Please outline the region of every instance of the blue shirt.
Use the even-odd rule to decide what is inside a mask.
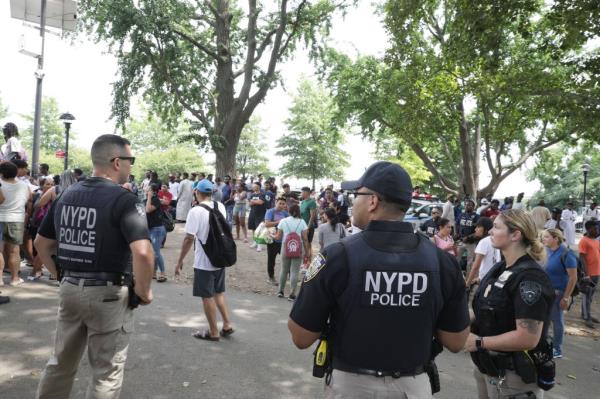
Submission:
[[[561,260],[563,252],[567,250],[565,246],[561,245],[554,251],[553,251],[546,247],[547,255],[547,262],[545,268],[546,273],[549,275],[553,288],[562,292],[564,292],[568,283],[569,278],[566,269],[575,268],[577,267],[577,260],[573,252],[570,250],[565,259],[564,266]]]
[[[289,213],[286,211],[281,211],[274,209],[276,208],[270,208],[272,209],[268,209],[265,215],[265,221],[276,222],[278,222],[289,216]],[[282,241],[282,240],[274,240],[274,242],[279,243],[283,242]]]

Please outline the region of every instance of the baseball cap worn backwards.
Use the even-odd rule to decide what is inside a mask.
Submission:
[[[213,189],[213,183],[206,179],[203,179],[195,184],[193,188],[198,191],[204,193],[208,193],[208,194],[212,193]]]
[[[345,190],[355,190],[361,187],[366,187],[384,196],[386,200],[406,205],[407,207],[411,204],[413,188],[410,176],[403,168],[396,164],[385,161],[380,161],[371,165],[358,180],[350,181],[345,181],[341,183],[341,188]]]

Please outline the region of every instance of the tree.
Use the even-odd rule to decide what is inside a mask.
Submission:
[[[89,149],[85,149],[75,146],[70,146],[69,151],[69,163],[72,168],[80,168],[88,177],[92,172],[92,164]],[[64,169],[64,159],[57,158],[54,151],[43,149],[40,152],[40,157],[39,162],[49,164],[49,171],[51,175],[60,175]]]
[[[322,71],[334,93],[340,112],[339,121],[350,120],[360,125],[366,136],[376,141],[380,139],[396,139],[395,146],[406,146],[416,153],[445,192],[481,197],[495,191],[503,180],[518,169],[532,156],[558,142],[598,132],[597,124],[592,123],[600,111],[595,106],[599,88],[592,93],[572,59],[575,53],[559,49],[552,41],[558,34],[553,30],[543,3],[533,0],[512,0],[492,3],[461,0],[451,2],[438,0],[415,2],[392,0],[385,5],[385,23],[392,40],[384,58],[360,57],[355,60],[331,50]],[[479,179],[483,167],[488,168],[491,181],[483,187]]]
[[[265,137],[260,126],[260,117],[253,116],[250,121],[243,129],[240,138],[238,149],[236,156],[236,168],[239,175],[244,179],[250,174],[255,174],[272,175],[268,165],[269,158],[264,154],[268,153],[266,150],[267,146],[265,142]]]
[[[179,146],[173,146],[166,149],[151,150],[146,151],[137,156],[135,164],[132,169],[132,172],[138,179],[141,178],[146,170],[151,170],[156,171],[161,178],[166,178],[170,173],[179,172],[184,172],[201,171],[205,169],[205,164],[197,150],[192,149]]]
[[[52,152],[65,148],[65,134],[64,125],[60,122],[59,118],[62,113],[59,109],[58,101],[52,97],[44,97],[42,101],[42,108],[40,123],[41,128],[40,141],[40,149]],[[33,134],[34,110],[31,114],[22,116],[31,124],[22,132],[22,138],[24,146],[30,149],[32,148]],[[72,129],[69,136],[71,142],[75,139],[76,135]],[[71,147],[68,152],[71,153]],[[68,155],[71,159],[71,154]]]
[[[340,147],[343,142],[342,134],[332,121],[337,110],[328,91],[304,79],[300,83],[290,111],[291,117],[285,122],[290,132],[278,140],[278,146],[279,150],[276,154],[284,158],[285,162],[281,168],[280,173],[286,176],[293,176],[312,180],[312,188],[315,189],[315,180],[322,178],[342,179],[345,167],[349,165],[347,160],[348,156]]]
[[[593,165],[598,165],[600,161],[600,146],[587,142],[583,142],[574,147],[569,144],[563,144],[543,152],[538,158],[535,166],[528,174],[529,180],[537,179],[541,185],[541,189],[533,195],[530,204],[535,204],[543,198],[547,206],[552,207],[557,206],[562,208],[569,199],[581,204],[583,197],[583,178],[582,165],[586,163]],[[586,202],[588,206],[592,200],[598,200],[597,195],[600,191],[600,171],[593,166],[588,174]]]
[[[320,40],[328,34],[333,13],[346,7],[346,0],[341,0],[336,4],[334,0],[261,2],[249,0],[245,6],[229,0],[83,0],[78,3],[78,19],[83,21],[84,28],[98,40],[108,41],[119,62],[118,78],[114,85],[113,115],[121,125],[129,117],[130,99],[141,92],[155,113],[170,124],[185,112],[196,129],[190,137],[205,145],[210,145],[216,154],[216,175],[234,174],[235,169],[235,157],[241,132],[255,110],[279,79],[277,67],[280,62],[289,59],[301,43],[306,44],[314,55],[318,52]]]

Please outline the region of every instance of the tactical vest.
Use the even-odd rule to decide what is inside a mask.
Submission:
[[[460,233],[461,237],[465,237],[469,235],[474,233],[475,229],[476,222],[475,221],[478,217],[477,213],[473,212],[469,213],[464,212],[461,216],[459,221],[460,229]]]
[[[343,242],[346,252],[349,276],[346,289],[338,300],[339,305],[332,315],[333,326],[332,339],[334,357],[354,367],[387,371],[410,371],[427,364],[430,355],[432,338],[443,303],[440,281],[440,264],[436,248],[425,238],[419,237],[419,244],[415,249],[398,252],[386,252],[369,247],[362,234],[347,237]]]
[[[120,230],[120,223],[113,211],[118,200],[124,195],[134,195],[122,187],[108,180],[100,178],[91,178],[83,182],[80,182],[70,187],[59,198],[54,211],[54,223],[58,245],[58,264],[65,270],[84,272],[112,272],[121,273],[131,271],[131,252],[129,246]]]
[[[507,269],[504,262],[499,263],[494,266],[483,279],[473,299],[473,308],[476,316],[476,320],[474,324],[474,332],[481,336],[493,336],[505,333],[516,329],[516,324],[512,299],[509,292],[506,288],[522,271],[539,269],[541,278],[545,278],[545,273],[533,260],[527,259]],[[544,332],[547,330],[547,323],[544,323]],[[540,337],[542,341],[545,337],[545,333]]]

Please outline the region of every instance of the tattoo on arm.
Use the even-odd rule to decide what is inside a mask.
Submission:
[[[537,334],[539,328],[542,323],[541,321],[530,319],[519,319],[518,321],[517,319],[518,325],[518,326],[524,329],[527,329],[528,333],[533,334]]]

